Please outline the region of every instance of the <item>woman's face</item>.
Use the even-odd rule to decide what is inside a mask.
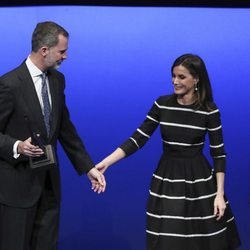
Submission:
[[[181,65],[180,65],[173,68],[172,77],[172,82],[174,86],[174,90],[175,94],[184,96],[185,95],[190,95],[190,97],[192,97],[194,93],[194,89],[196,84],[197,84],[198,80],[191,75],[188,69]]]

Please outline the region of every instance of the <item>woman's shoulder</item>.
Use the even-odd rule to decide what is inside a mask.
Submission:
[[[174,95],[172,94],[168,94],[170,95],[162,95],[157,98],[156,101],[159,105],[166,105],[171,104],[174,100]]]
[[[211,102],[210,101],[209,106],[212,110],[214,110],[218,109],[218,107],[216,103],[215,102]]]
[[[206,106],[204,105],[200,106],[198,109],[198,110],[206,112],[207,114],[211,114],[219,112],[219,109],[216,103],[212,101],[213,102],[209,102]]]
[[[208,103],[210,104],[208,105],[209,107],[208,111],[213,112],[219,110],[218,106],[217,105],[214,101]]]

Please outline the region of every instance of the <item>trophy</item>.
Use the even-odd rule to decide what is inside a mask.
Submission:
[[[29,130],[31,134],[31,143],[36,146],[38,146],[43,150],[44,154],[40,156],[36,157],[29,157],[29,160],[30,168],[35,169],[35,168],[46,167],[53,167],[56,163],[56,159],[54,149],[52,145],[47,145],[45,144],[43,139],[40,134],[41,133],[35,133],[31,126],[31,124],[27,115],[24,115],[24,118],[27,124]]]
[[[29,157],[29,161],[30,165],[31,168],[50,167],[54,166],[56,163],[54,150],[52,145],[45,145],[42,138],[39,133],[35,133],[33,132],[31,137],[32,139],[32,144],[38,146],[43,150],[44,154],[38,157]]]

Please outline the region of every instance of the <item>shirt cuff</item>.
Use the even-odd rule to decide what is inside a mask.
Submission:
[[[19,143],[22,141],[19,140],[15,142],[13,148],[13,158],[17,159],[20,155],[18,152],[17,148]]]

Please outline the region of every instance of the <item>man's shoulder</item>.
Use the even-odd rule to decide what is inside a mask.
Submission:
[[[0,80],[5,80],[12,79],[19,76],[20,74],[24,73],[28,73],[28,70],[24,62],[22,64],[11,70],[5,73],[0,77],[2,79]]]

